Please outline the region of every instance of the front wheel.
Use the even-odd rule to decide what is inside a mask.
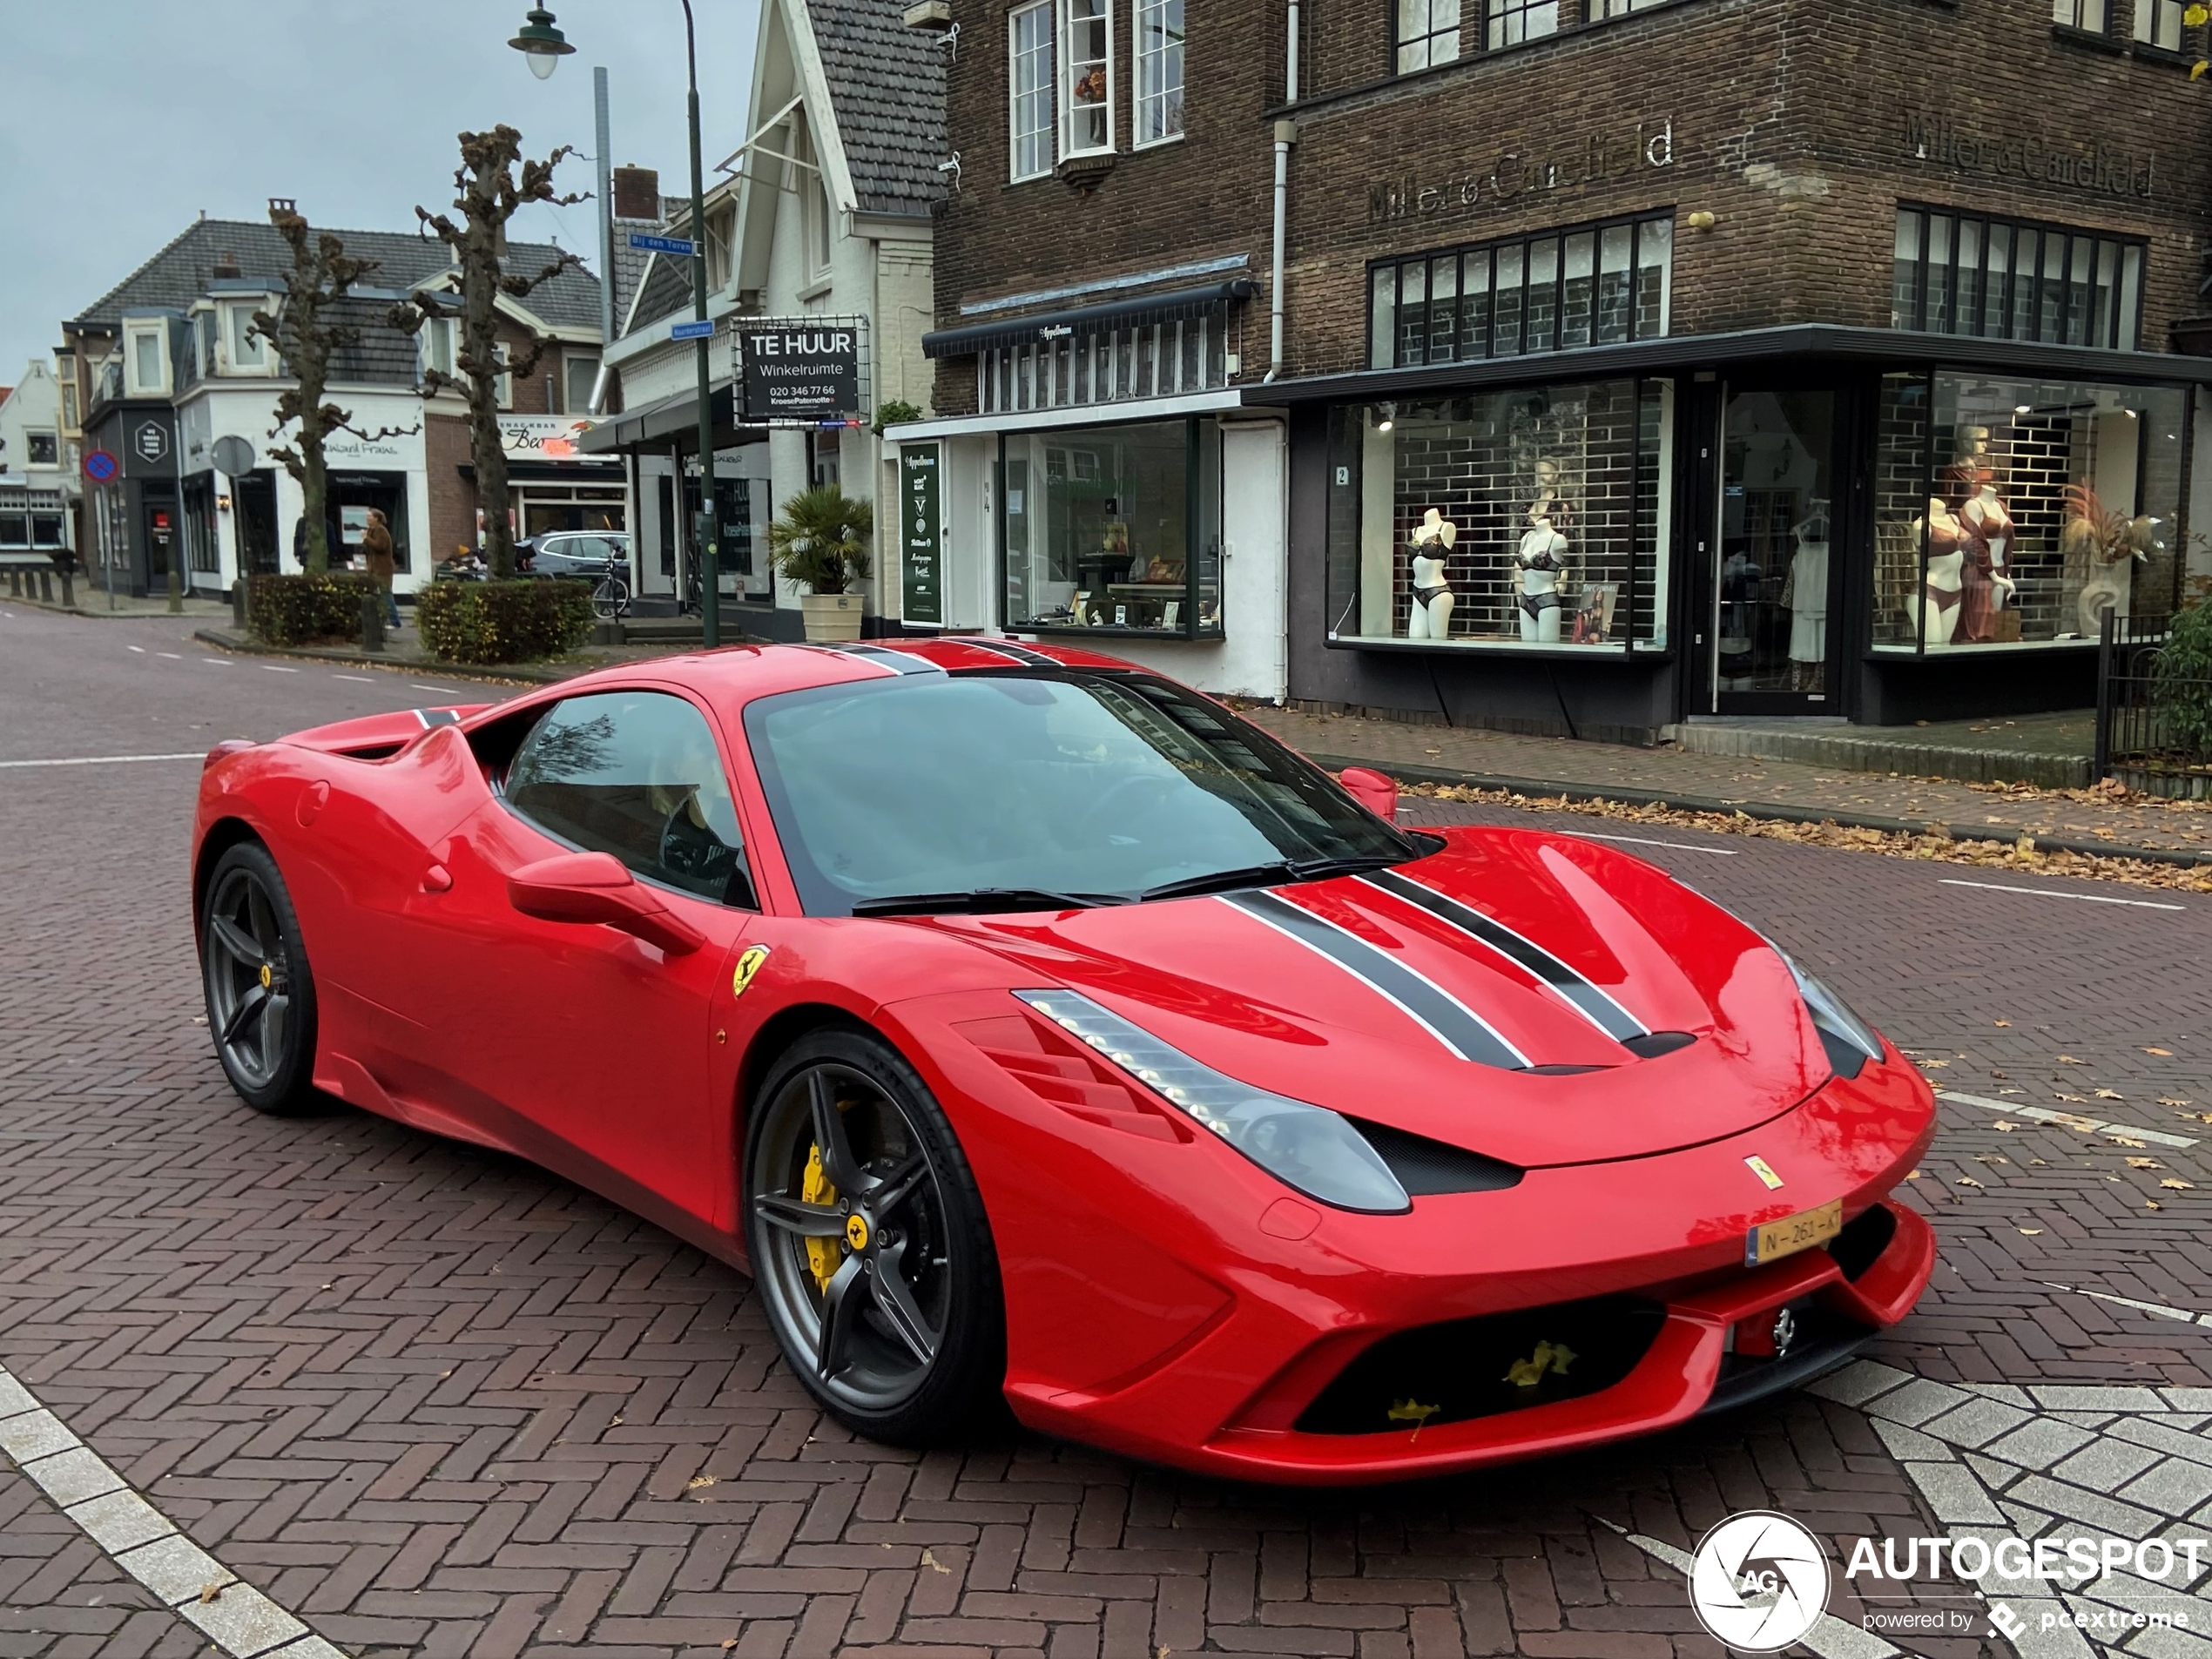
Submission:
[[[786,1362],[808,1392],[844,1426],[871,1439],[914,1446],[948,1439],[1003,1396],[1003,1310],[995,1249],[974,1178],[950,1124],[919,1076],[891,1047],[870,1035],[833,1029],[806,1036],[779,1061],[752,1103],[745,1158],[745,1226],[758,1288]]]
[[[255,1110],[279,1115],[300,1111],[310,1105],[317,1016],[315,988],[295,912],[277,865],[263,846],[246,841],[226,851],[210,876],[202,908],[200,952],[207,1019],[219,1058],[234,1090]]]
[[[603,621],[617,619],[626,614],[630,607],[630,594],[626,581],[619,576],[610,575],[602,578],[593,591],[592,601],[595,617]]]

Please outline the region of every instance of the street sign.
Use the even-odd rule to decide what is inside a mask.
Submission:
[[[158,422],[149,421],[139,426],[133,436],[133,446],[139,457],[149,463],[158,463],[168,455],[170,446],[170,438],[166,428]]]
[[[677,341],[711,339],[717,328],[711,319],[679,321],[671,325],[670,338]]]
[[[690,258],[698,257],[698,245],[694,240],[637,233],[629,234],[628,244],[632,249]]]
[[[216,440],[212,448],[212,457],[216,469],[234,479],[252,471],[256,459],[254,448],[250,442],[237,435],[227,435]]]
[[[113,455],[105,450],[96,449],[86,454],[82,463],[83,473],[91,482],[104,483],[114,480],[119,472],[119,464]]]
[[[941,520],[941,446],[932,442],[900,446],[901,490],[900,502],[903,621],[917,624],[942,624],[941,570],[943,529]]]

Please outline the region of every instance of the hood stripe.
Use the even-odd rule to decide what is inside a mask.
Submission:
[[[436,726],[458,724],[461,717],[451,710],[419,710],[412,711],[420,723],[426,729]]]
[[[1499,953],[1538,978],[1608,1035],[1618,1042],[1649,1035],[1649,1029],[1604,990],[1539,946],[1480,912],[1395,870],[1386,870],[1359,878],[1370,885],[1418,907]]]
[[[1067,666],[1057,659],[1035,651],[1022,644],[1005,639],[994,637],[987,639],[968,638],[960,642],[1002,655],[1019,664],[1035,667],[1062,668]]]
[[[1484,1020],[1448,992],[1394,956],[1324,918],[1267,891],[1249,891],[1219,895],[1224,901],[1335,963],[1407,1014],[1460,1059],[1507,1069],[1528,1069],[1532,1062]]]
[[[818,647],[841,656],[855,658],[871,665],[885,668],[899,676],[942,674],[946,671],[937,664],[912,654],[871,644],[854,644],[832,647]]]

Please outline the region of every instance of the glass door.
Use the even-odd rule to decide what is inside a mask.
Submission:
[[[1706,633],[1710,708],[1718,714],[1838,714],[1835,664],[1838,565],[1831,550],[1842,543],[1836,520],[1837,394],[1831,389],[1772,389],[1729,387],[1723,419],[1717,533],[1713,538]]]

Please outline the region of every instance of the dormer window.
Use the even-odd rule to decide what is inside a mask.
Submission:
[[[228,303],[222,307],[224,340],[231,369],[235,373],[266,372],[269,365],[268,341],[255,329],[253,320],[257,307],[253,301]]]
[[[169,395],[169,365],[165,323],[155,320],[125,325],[126,394],[132,397],[162,397]]]

